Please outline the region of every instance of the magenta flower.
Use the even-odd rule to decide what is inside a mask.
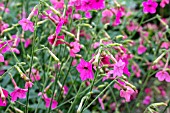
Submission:
[[[55,9],[63,9],[64,7],[64,0],[50,0],[50,1],[53,5]]]
[[[120,60],[115,64],[114,65],[114,71],[113,69],[114,78],[117,76],[122,76],[124,67],[125,67],[125,63],[121,60]]]
[[[101,106],[102,110],[106,109],[105,108],[104,106],[103,99],[102,98],[98,98],[98,100]]]
[[[0,52],[0,62],[4,62],[4,57]]]
[[[3,90],[0,86],[0,106],[6,106],[7,104],[6,98],[8,97],[8,90],[7,92],[4,88]]]
[[[61,42],[60,39],[64,40],[64,35],[61,36],[51,35],[48,37],[49,44],[50,43],[52,46],[55,40],[56,37],[57,39],[57,40],[55,44],[55,46],[58,46],[59,44],[63,44],[62,40]]]
[[[32,72],[30,76],[31,80],[33,81],[31,82],[38,81],[42,78],[41,77],[38,70],[37,70],[33,68],[32,67]]]
[[[71,57],[75,57],[76,56],[76,52],[77,53],[80,51],[81,47],[81,46],[76,40],[75,42],[71,42],[70,45],[70,55]]]
[[[89,62],[87,62],[83,59],[81,59],[79,64],[78,64],[76,68],[80,74],[80,77],[82,81],[84,81],[88,79],[93,79],[94,77],[92,69],[92,64]]]
[[[152,0],[148,0],[142,3],[143,7],[143,12],[145,13],[149,13],[153,14],[156,13],[156,9],[158,5],[157,2],[156,2]]]
[[[170,2],[170,0],[162,0],[160,4],[160,5],[163,9],[167,3],[168,5]]]
[[[170,82],[170,76],[168,72],[164,71],[160,71],[156,73],[156,77],[157,77],[159,81],[164,81],[165,79],[166,82]]]
[[[32,40],[29,38],[24,41],[25,43],[24,44],[25,49],[26,48],[31,44]]]
[[[105,0],[91,0],[93,5],[92,4],[92,9],[96,10],[100,10],[105,8]]]
[[[126,90],[122,90],[124,89],[120,90],[120,97],[124,97],[126,101],[126,102],[130,102],[131,95],[133,95],[134,91],[131,87],[127,86],[126,85]]]
[[[30,30],[28,31],[34,32],[34,26],[33,22],[32,22],[29,20],[25,18],[24,18],[18,22],[22,27],[23,30],[25,31]]]
[[[147,49],[145,46],[141,45],[139,45],[138,49],[138,53],[139,55],[145,53]]]
[[[51,98],[48,98],[46,94],[45,94],[41,97],[43,98],[45,102],[45,105],[48,109],[50,106]],[[52,102],[51,108],[54,109],[57,107],[58,103],[57,101],[53,99]],[[40,93],[39,95],[41,95]]]
[[[26,94],[28,90],[29,89],[24,89],[17,87],[15,87],[15,89],[12,93],[11,91],[10,97],[11,95],[11,101],[14,102],[18,99],[17,98],[23,99],[26,98]]]
[[[150,96],[146,96],[144,100],[143,99],[143,104],[147,105],[150,104],[151,100],[151,97]]]
[[[65,18],[60,18],[60,20],[56,28],[56,36],[58,36],[60,32],[65,20],[63,19]]]
[[[112,18],[113,14],[111,10],[107,9],[105,9],[102,13],[102,22],[105,23],[110,23],[110,19]]]
[[[67,94],[69,89],[68,88],[65,84],[63,88],[64,94],[65,96]]]
[[[115,21],[113,22],[113,26],[116,26],[120,24],[122,22],[120,20],[122,16],[122,13],[119,9],[117,12]]]
[[[25,89],[31,88],[33,85],[34,84],[30,81],[29,81],[25,83]]]

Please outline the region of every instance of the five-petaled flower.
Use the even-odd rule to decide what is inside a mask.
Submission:
[[[145,13],[149,13],[153,14],[156,13],[156,9],[158,5],[158,3],[152,0],[148,0],[142,3],[143,7],[143,12]]]
[[[89,62],[87,62],[83,59],[81,59],[79,64],[78,64],[76,68],[80,74],[80,77],[82,81],[84,81],[88,79],[93,79],[94,77],[94,75],[92,69],[92,64]]]
[[[28,31],[34,32],[34,26],[33,22],[32,22],[29,20],[25,18],[24,18],[18,22],[22,27],[23,30],[25,31],[30,30]]]

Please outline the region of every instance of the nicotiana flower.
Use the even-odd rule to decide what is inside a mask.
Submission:
[[[80,77],[82,81],[84,81],[88,79],[93,79],[94,77],[94,75],[92,69],[92,64],[89,62],[87,62],[83,59],[81,59],[79,64],[78,64],[76,68],[79,73],[80,73]]]
[[[115,64],[114,65],[114,70],[113,71],[114,77],[118,76],[122,76],[124,67],[125,67],[125,63],[121,60],[120,60]]]
[[[45,105],[48,109],[50,107],[50,103],[52,98],[47,98],[49,97],[45,94],[41,95],[43,94],[41,93],[39,93],[38,96],[42,95],[42,98],[44,99]],[[53,99],[52,102],[51,108],[54,109],[57,107],[58,103],[57,101]]]
[[[70,55],[71,57],[75,57],[76,56],[76,52],[77,53],[80,51],[81,47],[81,46],[76,40],[75,42],[71,42],[70,45]]]
[[[27,89],[32,87],[33,85],[34,84],[30,81],[29,81],[25,83],[25,88]]]
[[[162,0],[160,4],[160,5],[163,9],[167,3],[168,5],[170,2],[170,0]]]
[[[7,91],[4,89],[0,87],[0,106],[6,106],[7,104],[6,98],[8,97],[8,91]]]
[[[23,27],[21,28],[25,31],[30,30],[28,31],[34,32],[34,26],[33,22],[32,22],[29,20],[25,18],[21,19],[18,23]]]
[[[68,92],[69,89],[65,84],[63,88],[64,95],[66,95]]]
[[[57,37],[57,40],[55,44],[55,46],[58,46],[59,44],[63,44],[62,40],[61,42],[60,39],[64,40],[64,35],[60,36],[58,36],[54,34],[55,35],[50,35],[48,38],[49,43],[50,43],[52,46],[54,42]]]
[[[145,53],[147,49],[145,46],[141,45],[139,45],[138,49],[138,53],[139,55]]]
[[[0,62],[4,62],[4,57],[0,52]]]
[[[142,3],[143,7],[143,12],[146,13],[151,13],[152,14],[156,13],[156,9],[158,5],[158,3],[153,0],[148,0]]]
[[[98,100],[100,104],[102,109],[104,110],[105,109],[104,105],[103,100],[102,98],[98,98]]]
[[[38,70],[33,68],[32,67],[32,72],[30,76],[30,77],[32,81],[32,82],[37,81],[38,81],[42,78],[41,77]]]
[[[17,99],[18,98],[22,99],[26,98],[26,94],[28,90],[29,89],[24,89],[17,87],[16,86],[14,91],[10,93],[12,103],[13,101],[14,103]]]
[[[150,104],[151,100],[151,96],[146,96],[143,101],[143,104],[147,105]]]
[[[159,81],[164,81],[165,79],[166,82],[170,82],[170,77],[169,73],[163,70],[164,71],[160,71],[156,73],[156,77],[157,77]]]
[[[135,91],[131,88],[132,87],[126,86],[126,90],[122,89],[120,91],[120,97],[124,97],[126,101],[126,102],[130,102],[131,94],[132,96]]]

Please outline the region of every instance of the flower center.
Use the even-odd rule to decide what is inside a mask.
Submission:
[[[84,67],[85,70],[88,70],[88,67]]]

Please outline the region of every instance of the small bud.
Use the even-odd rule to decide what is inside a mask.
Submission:
[[[59,62],[59,59],[48,49],[49,54],[53,57],[55,61]]]

